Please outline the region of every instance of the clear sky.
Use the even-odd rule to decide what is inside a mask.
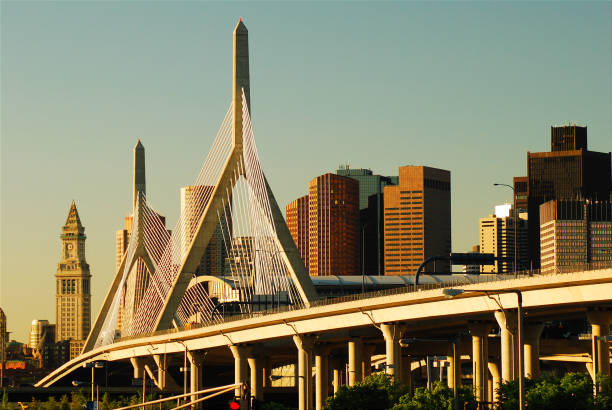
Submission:
[[[262,164],[281,207],[306,192],[309,179],[345,164],[395,176],[399,165],[427,165],[452,171],[452,238],[454,251],[468,251],[477,241],[478,218],[490,215],[495,205],[511,200],[511,190],[492,187],[493,182],[510,183],[513,176],[526,175],[526,151],[548,151],[551,125],[574,123],[588,126],[589,149],[608,152],[612,149],[612,2],[310,2],[42,2],[1,2],[1,262],[0,305],[8,315],[8,327],[16,339],[25,342],[32,318],[55,321],[54,275],[60,256],[59,235],[72,199],[76,201],[87,235],[87,259],[92,270],[93,321],[115,271],[115,232],[131,209],[131,154],[138,137],[146,148],[148,200],[174,225],[179,214],[179,187],[193,183],[231,99],[232,30],[242,16],[250,36],[252,119]]]

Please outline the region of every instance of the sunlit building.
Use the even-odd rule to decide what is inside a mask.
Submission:
[[[424,260],[433,256],[448,255],[451,251],[451,184],[450,171],[422,166],[401,166],[399,170],[399,184],[395,186],[384,186],[384,263],[386,275],[399,275],[414,274]],[[449,262],[437,262],[435,267],[431,266],[427,270],[439,272],[450,272]]]
[[[544,273],[561,272],[565,270],[572,270],[590,264],[594,267],[608,267],[612,261],[612,203],[608,201],[594,201],[590,200],[572,201],[559,201],[553,200],[540,205],[541,268]]]
[[[70,208],[66,222],[62,229],[61,240],[61,258],[57,268],[56,276],[56,341],[71,340],[70,358],[76,357],[80,353],[80,349],[89,334],[91,322],[91,276],[88,263],[85,258],[85,229],[82,224],[74,200]]]

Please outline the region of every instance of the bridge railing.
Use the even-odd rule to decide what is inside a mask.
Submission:
[[[311,302],[311,307],[317,307],[378,297],[419,292],[436,289],[449,288],[477,283],[503,282],[503,281],[523,278],[562,275],[580,272],[612,268],[612,262],[605,261],[585,264],[577,264],[570,267],[547,270],[536,269],[514,272],[506,274],[465,274],[465,277],[440,282],[419,284],[417,289],[410,283],[399,287],[341,296],[334,296],[324,297],[316,301]],[[247,313],[242,313],[224,317],[219,323],[226,323],[278,313],[303,309],[303,306],[282,305],[275,307]],[[146,335],[149,336],[175,333],[180,331],[211,326],[209,324],[191,323],[184,327],[157,331]],[[144,335],[136,335],[119,338],[118,341],[140,338]]]

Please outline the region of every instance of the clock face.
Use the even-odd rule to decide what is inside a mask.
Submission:
[[[72,244],[68,244],[67,247],[67,249],[72,250],[73,249],[73,245]]]

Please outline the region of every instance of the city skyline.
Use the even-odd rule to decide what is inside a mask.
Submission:
[[[24,342],[32,319],[53,320],[53,274],[60,242],[56,232],[65,216],[65,207],[74,197],[88,231],[88,260],[95,274],[92,285],[92,311],[94,318],[115,271],[113,236],[131,205],[131,147],[141,137],[150,155],[148,175],[150,203],[174,223],[179,210],[179,187],[191,184],[203,156],[207,152],[229,97],[228,29],[241,14],[255,35],[251,40],[253,114],[263,165],[281,208],[300,195],[307,181],[346,162],[390,176],[400,165],[415,164],[440,167],[453,172],[453,250],[466,251],[477,241],[477,220],[495,204],[512,200],[507,191],[491,187],[493,182],[509,183],[515,175],[525,175],[526,151],[544,151],[548,143],[548,127],[573,122],[589,127],[590,150],[610,151],[612,93],[610,51],[610,4],[571,5],[458,5],[388,4],[380,10],[363,4],[347,8],[312,4],[274,7],[276,14],[268,16],[271,4],[247,7],[194,4],[165,7],[159,4],[70,6],[63,3],[33,6],[4,3],[2,17],[2,280],[1,301],[13,337]],[[495,37],[508,53],[488,49],[481,31],[463,28],[452,42],[458,49],[442,47],[435,31],[417,18],[433,24],[479,22],[479,28]],[[534,13],[522,25],[515,42],[484,17],[521,15],[525,12]],[[432,38],[422,46],[396,39],[405,29],[427,32]],[[552,59],[562,51],[580,55],[589,66]],[[31,292],[40,307],[18,306],[23,292]],[[101,13],[115,31],[91,23]],[[39,256],[23,267],[25,251],[36,249]],[[30,275],[37,283],[24,283],[12,276]],[[160,14],[171,9],[172,25]],[[303,158],[279,154],[283,152],[302,152]],[[198,60],[196,53],[211,56],[211,61]],[[493,155],[501,149],[505,154],[501,161]],[[172,40],[183,40],[182,47],[174,47]],[[342,105],[330,96],[343,95]],[[544,69],[546,59],[555,73]],[[547,33],[557,25],[564,31]],[[359,31],[360,23],[373,29]],[[308,29],[317,24],[320,34]],[[366,11],[376,11],[371,21]],[[128,44],[118,44],[123,35]]]

